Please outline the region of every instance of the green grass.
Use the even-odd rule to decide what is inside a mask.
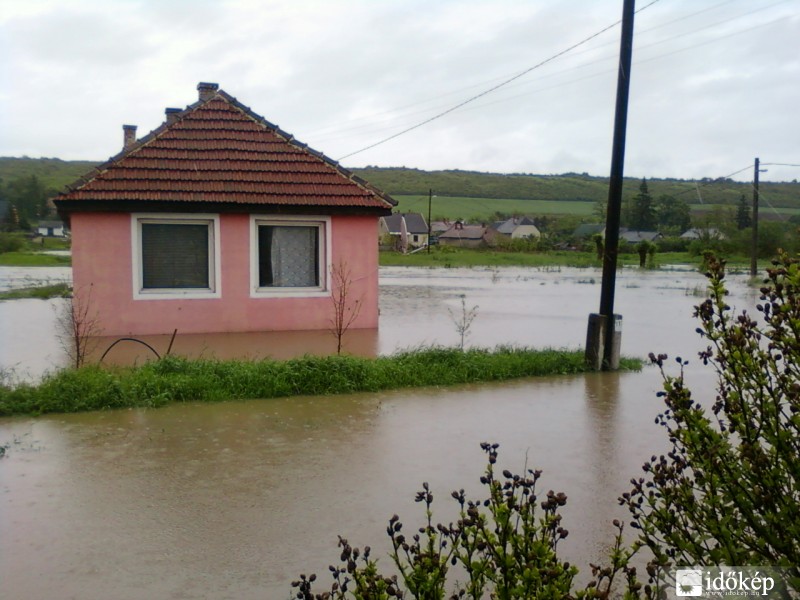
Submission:
[[[406,255],[392,251],[381,251],[379,258],[380,266],[408,266],[440,268],[512,266],[538,268],[554,267],[599,268],[603,265],[594,252],[564,251],[536,252],[519,252],[434,246],[429,254],[426,250]],[[688,265],[700,268],[702,256],[694,256],[686,252],[664,252],[655,254],[655,268],[673,265]],[[726,263],[729,268],[739,270],[749,268],[750,258],[745,256],[726,256]],[[635,253],[621,253],[618,258],[621,266],[639,266],[639,256]],[[759,269],[763,271],[770,266],[770,260],[758,259]]]
[[[309,356],[287,361],[191,360],[170,356],[138,367],[107,369],[97,366],[63,370],[46,377],[39,385],[0,386],[0,415],[62,413],[135,407],[157,407],[174,402],[202,402],[241,399],[259,399],[303,395],[325,395],[428,386],[444,386],[546,375],[575,374],[587,371],[583,351],[499,347],[493,350],[475,349],[464,351],[452,348],[430,347],[372,359],[343,356],[315,357]],[[635,370],[641,369],[641,360],[622,359],[622,369]]]
[[[70,266],[72,261],[70,256],[60,256],[31,252],[8,252],[0,254],[0,266],[20,266],[25,267],[48,266]]]
[[[560,251],[542,252],[517,252],[446,247],[431,247],[431,253],[423,250],[411,255],[404,255],[398,252],[384,251],[380,253],[380,266],[409,266],[454,268],[459,267],[495,266],[544,267],[575,267],[582,268],[603,266],[597,258],[594,252]],[[656,254],[657,265],[676,264],[700,264],[700,258],[691,256],[687,253],[676,252]],[[620,254],[619,259],[620,264],[638,266],[639,262],[638,254]]]
[[[45,250],[68,250],[71,246],[71,240],[68,238],[44,237],[39,237],[34,241],[28,241],[26,249],[33,252]]]
[[[26,299],[30,298],[43,299],[47,299],[59,297],[67,297],[71,295],[72,289],[70,284],[64,283],[46,285],[29,287],[0,292],[0,300]]]

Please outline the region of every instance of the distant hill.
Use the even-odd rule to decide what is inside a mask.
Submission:
[[[560,175],[500,174],[453,170],[443,171],[425,171],[416,169],[367,167],[362,169],[352,169],[354,173],[391,195],[406,196],[427,196],[429,190],[440,197],[448,197],[583,202],[592,203],[608,198],[608,178],[568,172]],[[15,179],[35,175],[46,189],[55,192],[78,179],[100,163],[89,161],[65,161],[55,158],[23,158],[0,157],[0,177],[6,185]],[[743,193],[748,198],[752,198],[752,186],[748,183],[741,183],[728,179],[705,179],[700,181],[673,179],[647,179],[649,190],[654,198],[664,194],[681,197],[691,204],[735,205]],[[788,182],[774,183],[762,182],[760,188],[765,204],[777,208],[800,208],[800,183]],[[629,197],[637,193],[640,179],[625,179],[624,196]]]
[[[427,195],[431,189],[438,196],[448,196],[480,198],[594,202],[608,199],[608,178],[572,173],[558,175],[500,174],[459,171],[424,171],[415,169],[369,167],[352,171],[389,194],[402,195]],[[710,204],[735,205],[742,194],[752,199],[752,185],[727,179],[710,180],[651,179],[647,178],[648,190],[654,198],[664,195],[679,196],[691,204]],[[775,208],[800,208],[800,183],[762,183],[760,187],[761,196]],[[641,179],[626,178],[622,194],[627,197],[637,194]]]
[[[59,191],[65,186],[75,181],[101,163],[92,161],[66,161],[56,158],[44,158],[36,159],[25,157],[20,158],[10,157],[0,157],[0,178],[6,184],[15,179],[35,175],[39,180],[46,190]]]

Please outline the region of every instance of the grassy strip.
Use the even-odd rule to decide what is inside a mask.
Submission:
[[[171,356],[138,367],[109,370],[94,365],[75,370],[63,370],[47,377],[38,385],[23,384],[13,388],[0,387],[0,416],[22,414],[63,413],[133,407],[158,407],[173,402],[213,401],[283,397],[297,395],[324,395],[427,386],[442,386],[536,376],[581,373],[587,371],[583,351],[499,347],[493,350],[477,349],[462,351],[452,348],[430,347],[372,359],[343,356],[315,357],[310,356],[286,361],[192,360]],[[635,370],[641,368],[641,360],[626,359],[621,362],[624,369]]]
[[[31,252],[8,252],[0,254],[0,266],[15,266],[30,267],[41,266],[70,266],[72,261],[70,256],[62,256]]]
[[[380,251],[379,261],[381,266],[407,266],[452,268],[485,266],[490,267],[513,266],[538,268],[551,267],[602,268],[602,262],[598,260],[595,253],[570,251],[532,252],[521,252],[445,247],[432,247],[429,254],[426,249],[406,255],[393,251]],[[656,268],[671,265],[687,265],[700,268],[702,256],[691,256],[688,252],[664,252],[655,254]],[[639,267],[639,254],[622,253],[618,257],[618,264],[622,266]],[[741,268],[749,266],[749,257],[731,256],[726,259],[729,267]],[[760,259],[759,267],[762,271],[770,265],[770,260]]]
[[[519,252],[446,247],[433,247],[429,254],[426,249],[413,254],[404,255],[398,252],[384,251],[380,253],[380,266],[460,267],[498,266],[543,267],[575,267],[579,268],[602,267],[602,262],[598,260],[595,253],[568,251],[534,252]],[[683,264],[698,265],[703,257],[693,257],[686,253],[657,253],[655,262],[660,265],[669,264]],[[639,266],[639,254],[619,254],[619,265]]]
[[[30,298],[43,299],[47,299],[59,297],[70,297],[72,290],[71,285],[66,283],[57,283],[48,285],[29,287],[0,292],[0,300],[25,299]]]

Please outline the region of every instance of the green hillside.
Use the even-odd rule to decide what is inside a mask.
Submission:
[[[522,199],[548,201],[590,202],[606,201],[608,193],[608,178],[572,173],[559,175],[499,174],[458,171],[426,171],[404,168],[385,168],[370,167],[362,169],[354,169],[355,173],[377,187],[392,195],[427,196],[431,189],[436,196],[506,199]],[[742,194],[752,198],[752,187],[750,183],[742,183],[727,179],[706,179],[699,181],[689,180],[648,178],[647,183],[652,197],[664,195],[679,196],[691,204],[724,205],[735,205]],[[774,208],[800,208],[800,183],[782,182],[778,183],[762,182],[760,188],[762,197]],[[623,195],[630,196],[635,195],[642,180],[629,178],[625,182]]]
[[[0,157],[0,180],[6,183],[33,175],[37,177],[42,186],[48,190],[59,191],[65,186],[74,182],[100,163],[91,161],[66,161],[56,158],[47,158],[35,159],[24,157],[20,158],[10,157]]]

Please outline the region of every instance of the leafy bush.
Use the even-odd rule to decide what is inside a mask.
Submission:
[[[660,239],[657,243],[659,252],[687,252],[691,240],[689,240],[678,237],[667,237]]]
[[[699,333],[708,340],[708,347],[700,354],[704,363],[713,366],[718,376],[717,397],[711,406],[694,400],[683,376],[684,360],[676,358],[681,370],[677,376],[665,373],[666,355],[650,356],[665,377],[662,395],[668,409],[656,419],[665,429],[673,448],[668,454],[651,458],[644,466],[645,476],[634,480],[632,492],[624,494],[620,502],[628,506],[640,535],[638,544],[650,549],[657,565],[766,565],[795,567],[789,585],[800,592],[800,454],[800,271],[797,260],[783,254],[768,272],[767,284],[762,289],[759,322],[745,312],[734,316],[726,301],[723,261],[709,259],[710,297],[697,307],[695,315],[700,321]]]
[[[0,253],[13,252],[20,251],[25,245],[25,239],[23,235],[14,233],[0,232]]]
[[[415,501],[425,505],[424,525],[407,537],[399,517],[395,515],[389,520],[387,531],[392,547],[390,556],[399,575],[383,575],[368,546],[362,552],[340,536],[340,566],[330,566],[333,581],[325,592],[315,593],[316,574],[302,576],[292,583],[296,598],[304,600],[384,600],[409,597],[419,600],[500,598],[505,599],[571,598],[578,569],[558,557],[558,543],[569,535],[562,523],[561,509],[567,502],[566,494],[549,491],[541,496],[536,488],[542,471],[528,470],[520,476],[504,469],[500,478],[495,472],[499,445],[484,443],[480,445],[489,459],[484,473],[480,480],[487,492],[484,499],[468,500],[463,489],[450,494],[459,505],[459,517],[456,523],[434,525],[432,507],[434,497],[427,482],[416,495]],[[627,566],[629,555],[622,547],[622,524],[615,521],[616,541],[607,567],[591,566],[594,579],[576,593],[579,598],[607,598],[619,576],[625,578],[629,593],[636,595],[642,589],[636,578],[636,569]],[[455,576],[450,567],[460,567],[465,577]]]
[[[529,236],[520,238],[515,238],[505,237],[498,235],[492,240],[492,245],[496,250],[512,252],[534,252],[542,250],[541,238]]]

